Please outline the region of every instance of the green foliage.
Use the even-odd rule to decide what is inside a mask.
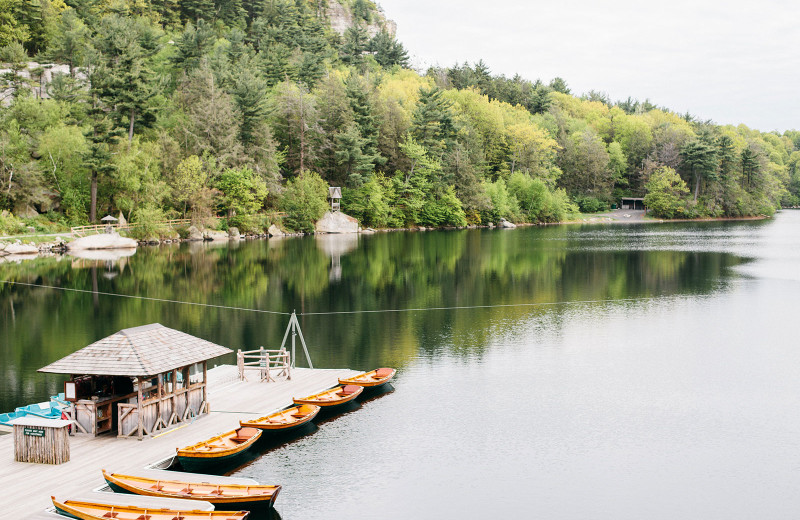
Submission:
[[[606,211],[610,209],[608,202],[591,196],[579,196],[574,198],[575,203],[583,213],[594,213],[602,211]]]
[[[686,217],[687,203],[686,198],[689,193],[687,185],[673,169],[668,167],[662,167],[653,172],[646,186],[647,194],[644,198],[644,203],[654,216],[666,218]]]
[[[282,223],[291,230],[309,233],[314,231],[315,222],[324,214],[328,207],[327,199],[328,191],[328,186],[318,173],[304,170],[294,179],[288,182],[280,200],[280,207],[287,214]]]
[[[226,211],[230,220],[235,216],[253,215],[261,208],[268,193],[267,187],[263,180],[249,168],[245,167],[240,169],[227,169],[221,173],[217,182],[217,188],[222,192],[222,206]]]
[[[642,196],[661,168],[670,167],[692,185],[695,200],[678,205],[683,216],[737,216],[767,214],[780,204],[800,204],[800,132],[762,133],[743,126],[718,126],[632,99],[614,103],[600,91],[575,98],[561,77],[548,82],[493,74],[485,62],[430,68],[424,77],[407,68],[408,56],[402,44],[383,28],[369,39],[366,28],[386,27],[375,4],[368,0],[346,0],[355,22],[342,38],[328,25],[326,2],[299,0],[33,0],[0,0],[0,53],[9,71],[2,79],[13,96],[0,114],[0,210],[51,212],[65,222],[85,223],[104,213],[121,211],[131,217],[159,210],[165,215],[191,215],[199,224],[221,213],[228,215],[222,224],[258,231],[276,210],[289,203],[286,190],[306,196],[311,189],[303,171],[313,169],[323,183],[345,187],[344,208],[369,226],[454,226],[505,219],[545,223],[566,218],[576,209],[567,194],[585,211],[596,211],[619,196]],[[43,67],[25,72],[32,55],[68,65],[70,74],[58,74],[42,89]],[[297,229],[310,230],[311,217],[295,209]]]
[[[380,228],[388,226],[390,222],[391,210],[392,182],[382,174],[372,172],[358,188],[343,190],[342,211],[358,219],[363,227],[376,227]]]
[[[492,183],[486,182],[484,185],[484,190],[491,202],[491,208],[480,213],[482,222],[490,222],[497,223],[501,217],[511,221],[520,221],[520,209],[518,200],[514,195],[510,194],[505,181],[501,178]]]

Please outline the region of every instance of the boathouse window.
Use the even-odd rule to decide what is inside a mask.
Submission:
[[[188,367],[184,367],[177,371],[177,388],[178,390],[186,388],[188,384],[189,378],[189,371]]]
[[[204,382],[203,363],[195,363],[189,367],[189,383],[192,385]]]

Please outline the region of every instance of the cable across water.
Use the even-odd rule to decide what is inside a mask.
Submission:
[[[587,300],[580,300],[553,302],[542,302],[461,306],[421,307],[397,309],[372,309],[310,312],[294,313],[298,316],[347,315],[359,314],[380,313],[420,312],[427,311],[458,310],[499,308],[550,306],[564,305],[652,301],[663,299],[663,296],[653,296],[653,297]],[[89,290],[13,281],[0,280],[1,283],[84,293],[143,300],[205,307],[229,310],[291,316],[293,313],[287,312],[232,306],[176,300]]]

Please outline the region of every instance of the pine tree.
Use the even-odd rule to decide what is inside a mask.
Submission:
[[[408,67],[409,60],[408,55],[403,45],[385,30],[380,30],[369,43],[368,50],[374,53],[375,60],[384,68],[390,68],[396,65],[403,67]]]
[[[412,121],[412,134],[417,143],[424,147],[432,157],[440,158],[451,145],[454,135],[454,128],[451,110],[451,103],[446,99],[442,97],[442,91],[436,86],[429,88],[421,87],[419,100]]]
[[[214,0],[180,0],[181,20],[197,22],[202,19],[207,20],[213,19],[215,11],[215,7]]]
[[[346,64],[361,70],[365,63],[364,52],[368,49],[369,39],[366,29],[360,24],[356,24],[346,30],[344,36],[344,43],[341,49],[340,55],[340,59]]]
[[[372,105],[370,101],[368,88],[363,79],[355,74],[351,74],[346,81],[346,93],[353,115],[354,122],[363,141],[361,148],[364,160],[373,166],[385,164],[385,160],[378,154],[378,136],[379,124]]]

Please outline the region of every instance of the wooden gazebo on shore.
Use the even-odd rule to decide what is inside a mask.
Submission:
[[[122,330],[73,353],[39,370],[48,373],[67,374],[71,376],[65,387],[66,397],[73,403],[69,414],[79,432],[95,435],[117,430],[117,437],[136,437],[140,439],[209,411],[207,392],[207,360],[232,352],[224,347],[156,323]]]

